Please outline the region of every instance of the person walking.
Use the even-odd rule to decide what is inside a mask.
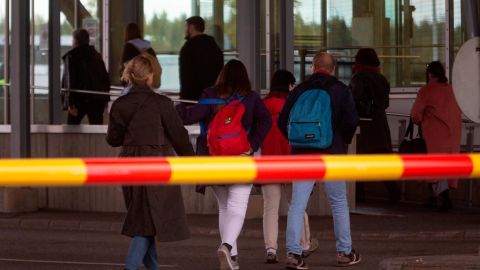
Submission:
[[[189,139],[189,135],[178,116],[171,100],[164,96],[155,93],[152,88],[153,80],[153,64],[149,55],[142,54],[132,59],[125,68],[123,78],[131,86],[129,93],[120,97],[113,103],[110,114],[110,120],[106,140],[112,147],[121,147],[120,157],[147,157],[170,156],[174,155],[172,147],[179,156],[194,156],[194,151]],[[126,259],[125,266],[127,270],[136,270],[141,268],[142,261],[148,270],[158,269],[158,263],[155,239],[162,242],[168,242],[189,239],[189,231],[187,227],[181,188],[177,186],[124,186],[123,191],[127,212],[123,226],[122,234],[133,238]]]
[[[303,83],[298,86],[291,92],[279,117],[278,124],[280,130],[289,141],[294,155],[303,154],[346,154],[359,120],[352,95],[347,86],[337,80],[332,74],[336,67],[335,59],[332,55],[320,52],[316,54],[313,60],[312,69],[313,74]],[[361,257],[352,247],[349,211],[347,199],[346,183],[342,181],[324,183],[325,193],[330,205],[333,217],[337,254],[337,262],[339,266],[348,266],[357,264],[361,261]],[[304,225],[304,215],[315,181],[298,182],[293,182],[292,200],[288,214],[286,236],[287,254],[286,269],[309,269],[302,256],[302,248],[300,244],[302,232]]]
[[[461,111],[457,102],[452,88],[449,84],[445,74],[445,70],[440,62],[434,61],[428,65],[426,70],[427,84],[419,90],[415,101],[411,111],[411,116],[414,123],[421,125],[423,136],[427,146],[428,153],[446,154],[459,153],[460,151],[462,120],[461,115]],[[458,182],[455,180],[449,180],[439,179],[431,184],[431,189],[432,195],[426,203],[428,206],[437,207],[437,198],[440,197],[440,203],[438,209],[441,212],[446,212],[453,206],[450,197],[449,190],[457,188]]]
[[[84,29],[78,29],[73,34],[73,49],[63,56],[64,66],[64,72],[62,82],[62,88],[73,91],[78,90],[99,92],[99,94],[89,94],[74,92],[62,92],[62,97],[63,109],[68,111],[68,125],[79,125],[86,114],[90,124],[93,125],[103,125],[103,114],[107,104],[110,100],[109,94],[110,88],[110,79],[101,55],[96,51],[94,47],[89,45],[90,41],[89,33]]]
[[[266,156],[273,155],[290,155],[291,148],[287,140],[280,131],[277,124],[279,114],[282,110],[289,92],[295,87],[296,80],[292,73],[286,70],[277,70],[272,77],[270,93],[263,101],[272,118],[272,127],[266,137],[261,150],[262,155]],[[261,186],[264,204],[263,219],[263,230],[266,253],[266,263],[271,264],[278,263],[277,254],[278,246],[279,208],[283,190],[290,203],[291,197],[291,184],[266,184]],[[305,212],[304,219],[304,226],[301,240],[302,252],[303,256],[307,257],[313,253],[318,248],[319,244],[317,239],[310,239],[310,232],[308,215]]]
[[[230,60],[222,70],[215,86],[204,90],[197,105],[188,107],[184,104],[177,105],[177,110],[186,125],[201,123],[202,133],[197,140],[197,155],[227,155],[250,156],[260,148],[271,126],[271,118],[259,95],[253,91],[251,86],[245,66],[239,60]],[[219,228],[221,240],[221,244],[217,251],[220,269],[225,270],[239,269],[237,241],[243,226],[252,184],[235,184],[233,185],[217,185],[212,187],[218,203],[219,213]],[[203,191],[204,187],[199,187],[199,191]]]
[[[355,57],[355,63],[352,70],[353,76],[350,83],[350,87],[355,101],[357,110],[359,117],[369,119],[365,121],[360,121],[360,135],[357,142],[357,154],[389,154],[393,153],[389,124],[387,119],[386,110],[389,106],[390,85],[386,78],[380,73],[380,62],[375,50],[370,48],[362,48],[357,53]],[[388,191],[390,203],[394,204],[398,202],[400,198],[400,191],[396,182],[385,181],[384,184]],[[364,183],[356,183],[357,198],[360,202],[365,200],[364,187]]]
[[[214,85],[217,78],[224,64],[223,52],[216,43],[214,38],[204,33],[205,29],[205,21],[199,16],[187,18],[185,28],[185,37],[186,41],[180,52],[179,61],[180,89],[180,99],[198,101],[201,95],[203,90]]]
[[[156,53],[152,47],[150,42],[143,39],[143,36],[139,27],[137,23],[129,23],[125,28],[125,44],[123,50],[122,57],[121,76],[123,76],[123,72],[125,67],[131,59],[145,52],[152,56],[152,59],[154,59],[154,79],[152,87],[156,89],[160,87],[161,83],[160,76],[160,65],[157,58]],[[126,85],[129,83],[122,82]]]

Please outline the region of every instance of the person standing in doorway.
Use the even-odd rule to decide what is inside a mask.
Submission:
[[[126,67],[122,78],[130,85],[130,91],[116,100],[112,106],[106,140],[112,147],[121,147],[120,157],[147,157],[174,156],[173,149],[179,156],[194,156],[194,151],[189,139],[189,135],[178,116],[171,100],[164,96],[157,94],[153,91],[153,64],[150,56],[144,53],[132,59]],[[127,212],[122,231],[123,234],[132,238],[125,265],[127,270],[140,270],[143,263],[148,270],[158,270],[158,264],[155,238],[161,242],[167,242],[183,240],[189,238],[190,234],[187,226],[181,189],[177,186],[124,186],[123,191]]]
[[[355,63],[352,70],[353,76],[350,83],[350,88],[356,103],[356,107],[360,118],[365,118],[366,120],[360,122],[360,135],[357,142],[357,154],[389,154],[393,153],[389,124],[387,119],[386,110],[389,106],[390,85],[386,78],[380,73],[380,62],[375,50],[370,48],[362,48],[357,53],[355,57]],[[400,190],[396,182],[385,181],[384,184],[388,192],[390,203],[395,204],[399,201],[401,194]],[[364,183],[357,183],[356,187],[357,199],[360,202],[365,200],[364,187]]]
[[[357,114],[353,97],[347,86],[340,82],[332,75],[336,67],[335,59],[332,55],[320,52],[315,55],[312,66],[312,75],[303,83],[298,86],[291,92],[279,117],[278,126],[280,130],[289,141],[294,155],[303,154],[346,154],[357,127],[359,118]],[[337,254],[337,262],[339,266],[348,266],[358,264],[361,259],[359,254],[352,247],[349,209],[347,199],[346,183],[342,181],[324,183],[325,193],[331,207],[334,224]],[[315,182],[313,178],[312,181],[297,182],[293,183],[292,200],[288,214],[286,236],[287,254],[286,269],[309,269],[302,256],[303,250],[300,243],[304,224],[304,216]],[[305,108],[315,109],[315,115],[309,115]],[[328,141],[332,143],[318,144],[323,141]]]
[[[414,123],[421,125],[422,131],[427,147],[428,153],[439,154],[451,154],[460,152],[462,121],[460,108],[457,102],[452,88],[448,82],[443,65],[439,61],[434,61],[427,66],[426,73],[427,85],[421,88],[418,93],[411,111],[411,116]],[[438,207],[439,212],[447,212],[452,206],[449,190],[457,188],[458,184],[458,180],[451,180],[439,179],[431,184],[431,190],[432,194],[425,204],[425,205],[433,208]],[[437,204],[437,200],[440,196],[440,205]]]
[[[73,34],[73,49],[63,56],[64,66],[64,71],[62,83],[62,88],[69,90],[84,90],[98,92],[100,94],[89,94],[74,92],[62,92],[62,100],[64,110],[68,110],[68,125],[79,125],[86,114],[91,125],[103,125],[103,114],[107,104],[110,100],[109,94],[110,88],[110,79],[101,55],[96,51],[94,47],[89,45],[90,41],[89,33],[84,29],[78,29]]]
[[[223,52],[216,43],[214,38],[208,35],[204,34],[205,28],[205,22],[199,15],[186,19],[185,30],[185,37],[186,41],[180,52],[179,61],[180,87],[180,99],[187,100],[198,101],[204,89],[208,88],[214,85],[217,78],[224,64]]]

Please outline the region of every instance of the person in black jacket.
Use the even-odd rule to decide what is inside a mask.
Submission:
[[[289,138],[288,126],[291,112],[299,98],[308,90],[321,89],[328,91],[331,100],[333,127],[333,141],[329,149],[301,148],[292,146],[292,154],[296,155],[303,154],[346,154],[350,143],[354,135],[359,120],[352,95],[347,86],[336,79],[332,74],[336,67],[335,60],[332,55],[325,53],[317,53],[314,58],[312,68],[313,75],[293,90],[289,95],[278,120],[278,127],[285,137]],[[349,211],[345,181],[324,182],[325,194],[329,202],[332,212],[336,242],[337,256],[337,262],[339,266],[348,266],[358,264],[362,258],[352,247]],[[288,214],[286,237],[287,243],[287,252],[286,269],[308,269],[302,255],[303,251],[300,243],[304,220],[304,214],[315,183],[315,178],[310,181],[292,183],[292,198]]]
[[[204,20],[201,17],[195,16],[186,20],[185,35],[186,41],[180,52],[179,62],[180,84],[180,98],[186,100],[191,100],[198,101],[204,89],[213,86],[224,64],[223,53],[216,43],[213,37],[204,34],[205,26]]]
[[[393,153],[390,130],[386,114],[386,110],[389,106],[390,85],[386,78],[380,73],[380,61],[374,49],[368,48],[362,48],[357,53],[355,57],[355,64],[352,70],[353,76],[350,83],[350,87],[357,106],[356,106],[360,117],[369,119],[360,123],[360,135],[357,142],[357,154],[378,154],[382,153],[389,154]],[[397,203],[400,198],[400,191],[396,183],[386,181],[384,183],[389,195],[389,199],[392,204]],[[357,183],[356,187],[357,201],[365,201],[364,187],[364,183]]]
[[[126,67],[123,78],[130,86],[130,90],[127,94],[120,97],[113,103],[110,114],[110,120],[106,140],[113,147],[121,147],[120,157],[145,157],[174,156],[171,145],[179,156],[194,156],[194,151],[189,139],[188,133],[176,112],[172,102],[169,98],[155,93],[152,88],[153,78],[153,67],[152,59],[145,53],[134,58]],[[136,270],[140,268],[143,261],[147,269],[158,269],[155,238],[159,241],[166,242],[183,240],[189,238],[190,234],[187,226],[181,189],[177,186],[124,186],[123,191],[127,212],[123,227],[122,234],[133,238],[126,261],[126,270]]]
[[[73,34],[73,49],[63,56],[64,66],[64,71],[62,87],[70,90],[85,90],[98,92],[101,94],[90,94],[71,92],[67,92],[62,95],[64,109],[68,111],[68,125],[79,125],[86,114],[91,125],[103,125],[103,114],[106,106],[110,99],[108,94],[110,90],[110,79],[101,55],[96,51],[94,47],[89,45],[90,40],[89,33],[84,29],[78,29]]]

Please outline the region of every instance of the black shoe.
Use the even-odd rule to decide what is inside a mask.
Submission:
[[[273,252],[267,252],[266,257],[266,263],[269,264],[274,264],[278,263],[277,255]]]
[[[437,208],[438,203],[437,202],[437,197],[433,196],[430,196],[423,204],[424,207],[428,208],[433,209]]]
[[[449,190],[444,190],[440,195],[440,207],[439,205],[438,211],[443,213],[447,212],[451,209],[453,205],[449,195]]]
[[[353,248],[350,253],[351,254],[346,254],[343,252],[341,252],[337,253],[337,264],[342,267],[355,265],[361,262],[361,257]]]
[[[288,253],[286,261],[286,269],[303,270],[307,270],[309,269],[307,265],[303,260],[301,255],[297,255],[292,253]]]

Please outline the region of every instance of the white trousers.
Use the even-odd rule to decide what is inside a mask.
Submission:
[[[222,244],[224,243],[228,244],[232,247],[231,256],[237,256],[238,254],[237,239],[241,232],[244,222],[248,204],[249,197],[252,189],[252,185],[229,185],[225,186],[215,186],[212,188],[217,199],[219,211],[219,228]]]

